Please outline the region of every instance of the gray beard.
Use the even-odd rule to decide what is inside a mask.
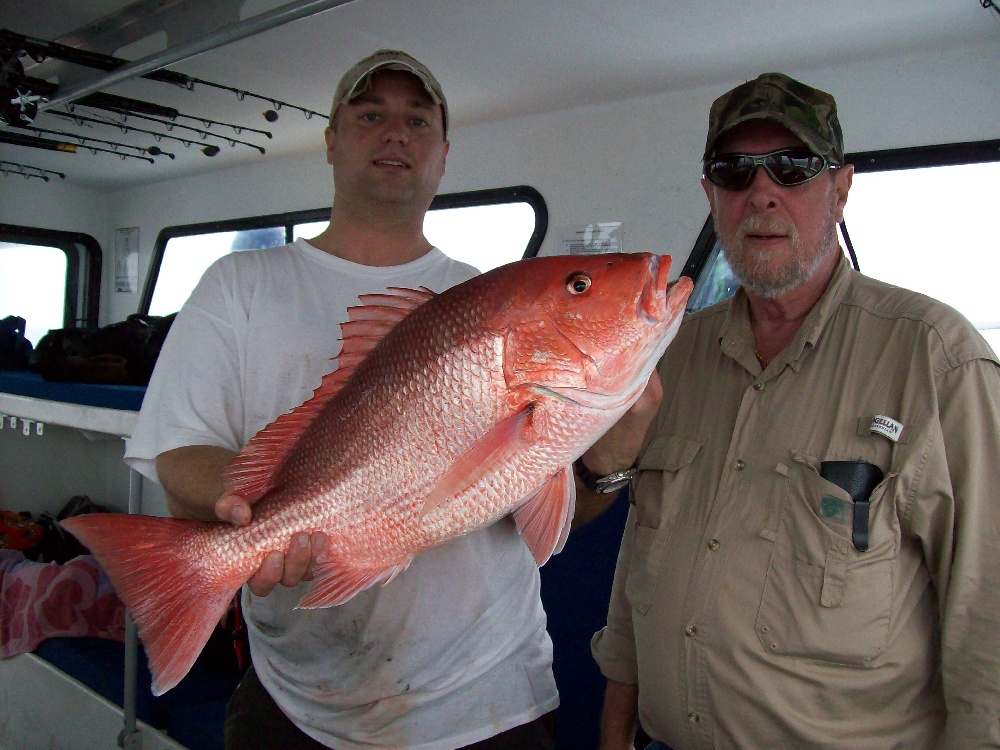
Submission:
[[[795,227],[765,214],[754,214],[741,223],[731,236],[719,235],[724,255],[738,281],[748,291],[764,299],[775,299],[795,289],[810,279],[838,245],[836,220],[831,206],[824,220],[824,230],[816,246],[807,246]],[[774,231],[787,232],[792,249],[793,258],[785,267],[773,268],[769,253],[750,250],[743,239],[747,233],[757,233],[762,231]]]

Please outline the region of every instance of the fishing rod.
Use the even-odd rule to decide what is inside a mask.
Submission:
[[[197,133],[204,138],[209,136],[227,141],[231,147],[240,144],[257,149],[261,154],[265,154],[265,149],[255,144],[210,131],[204,130],[181,124],[168,120],[164,120],[154,117],[125,110],[108,107],[107,109],[121,115],[123,124],[130,116],[164,126],[169,133],[175,128]],[[67,106],[72,114],[76,105],[71,104]],[[117,125],[113,120],[108,122]]]
[[[127,65],[133,62],[121,58],[74,48],[55,42],[25,36],[6,29],[0,29],[0,45],[14,52],[21,51],[39,63],[50,57],[76,64],[107,71],[112,71]],[[197,78],[173,71],[162,69],[139,76],[145,79],[169,83],[193,92],[196,84],[227,91],[234,93],[240,102],[249,97],[270,103],[274,109],[263,112],[266,121],[273,122],[278,119],[277,111],[285,107],[299,111],[309,120],[314,116],[326,117],[325,114],[292,104],[267,96]]]
[[[77,113],[64,112],[49,110],[44,113],[74,120],[79,125],[86,123],[93,123],[117,128],[123,132],[138,132],[150,135],[157,141],[164,139],[180,142],[186,147],[195,145],[196,141],[140,128],[115,121],[85,116]],[[206,155],[212,157],[219,153],[219,147],[211,144],[199,149]]]
[[[45,129],[33,125],[23,128],[39,135],[51,135],[80,140],[82,146],[84,141],[92,141],[112,146],[112,150],[119,148],[128,148],[143,153],[148,153],[154,156],[161,155],[168,156],[171,160],[175,159],[175,155],[164,151],[156,146],[146,147],[106,140],[94,137],[81,135],[62,131]]]
[[[123,160],[127,158],[138,159],[154,164],[154,158],[129,154],[84,144],[81,145],[16,133],[0,129],[0,143],[71,153],[78,153],[78,148],[82,148],[94,154],[101,152],[117,155]]]
[[[207,127],[218,125],[232,129],[238,134],[244,130],[263,135],[269,139],[273,137],[271,132],[246,126],[185,114],[174,108],[128,97],[98,92],[81,98],[69,106],[70,110],[75,105],[121,113],[152,116],[174,120],[181,118],[201,122]]]
[[[61,179],[65,179],[65,174],[60,172],[35,166],[0,160],[0,169],[6,174],[10,174],[15,175],[19,174],[25,177],[37,177],[49,182],[48,174],[55,175]],[[33,170],[31,173],[26,170]]]
[[[20,176],[26,179],[33,178],[37,178],[46,182],[50,182],[50,178],[43,174],[32,173],[19,170],[10,170],[0,164],[0,173],[5,176],[12,175]]]
[[[177,117],[203,123],[207,127],[214,125],[219,125],[233,129],[235,133],[240,134],[245,130],[251,132],[263,135],[270,139],[274,138],[270,131],[257,129],[252,127],[217,121],[202,117],[189,115],[178,113]]]
[[[257,94],[244,90],[191,77],[188,77],[192,85],[188,90],[192,90],[195,83],[234,93],[240,102],[249,97],[270,103],[273,108],[262,113],[267,122],[275,122],[279,117],[277,112],[286,107],[299,111],[308,120],[315,116],[322,118],[329,117],[326,114],[278,100],[274,98]]]

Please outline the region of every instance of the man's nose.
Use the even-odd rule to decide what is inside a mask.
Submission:
[[[750,204],[759,209],[774,207],[776,199],[777,192],[783,188],[773,180],[764,167],[758,166],[748,187]]]
[[[407,143],[409,140],[409,131],[407,127],[406,118],[402,116],[392,115],[387,118],[383,131],[382,137],[385,142],[395,141],[401,143]]]

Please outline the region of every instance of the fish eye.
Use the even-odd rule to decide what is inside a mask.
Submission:
[[[567,281],[567,290],[574,295],[581,295],[588,291],[591,286],[592,282],[591,278],[585,274],[581,273],[577,273],[570,276]]]

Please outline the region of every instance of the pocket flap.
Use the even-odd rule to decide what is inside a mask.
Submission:
[[[639,470],[677,471],[692,462],[704,443],[699,441],[677,435],[662,435],[653,440],[640,459],[638,465]]]

